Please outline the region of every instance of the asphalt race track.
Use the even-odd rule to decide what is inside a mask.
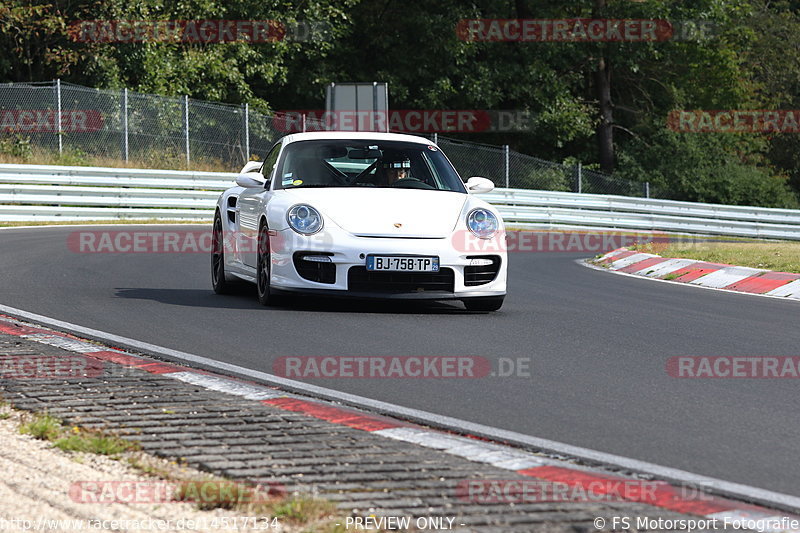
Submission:
[[[531,358],[532,378],[490,377],[479,379],[317,379],[311,383],[388,402],[780,492],[800,496],[798,381],[790,379],[675,379],[664,369],[668,358],[676,355],[800,356],[800,303],[648,281],[591,270],[574,261],[591,254],[555,253],[511,253],[509,295],[500,313],[478,314],[465,312],[461,303],[399,304],[303,298],[291,309],[260,307],[252,290],[229,296],[216,296],[210,289],[210,258],[205,254],[78,254],[67,249],[67,236],[79,227],[0,230],[2,269],[1,304],[89,327],[271,373],[273,360],[281,356],[362,355],[474,355],[490,358]]]

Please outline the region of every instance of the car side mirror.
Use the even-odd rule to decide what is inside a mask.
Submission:
[[[242,174],[254,172],[259,172],[264,162],[258,161],[248,161],[241,170],[240,173]]]
[[[470,177],[465,185],[470,193],[475,194],[483,193],[487,193],[491,191],[495,188],[494,183],[490,180],[486,178],[482,177]]]
[[[248,172],[239,174],[236,179],[236,184],[241,187],[248,188],[264,188],[266,181],[260,173],[256,172]]]

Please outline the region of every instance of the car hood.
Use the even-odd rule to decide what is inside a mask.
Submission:
[[[353,235],[376,237],[396,237],[445,238],[450,236],[456,225],[464,205],[468,198],[468,194],[444,191],[407,189],[342,187],[338,188],[314,188],[285,190],[298,203],[306,203],[319,210],[325,220],[330,220]]]

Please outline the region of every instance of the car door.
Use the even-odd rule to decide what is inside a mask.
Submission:
[[[267,181],[263,187],[245,189],[239,197],[240,219],[240,233],[239,237],[243,252],[242,256],[245,265],[256,268],[257,249],[258,222],[263,208],[265,196],[269,193],[270,186],[281,149],[281,142],[275,144],[265,159],[261,172]]]

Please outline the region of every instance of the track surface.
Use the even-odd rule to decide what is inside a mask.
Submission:
[[[315,384],[388,402],[785,493],[800,496],[800,463],[796,462],[800,431],[797,380],[684,380],[668,377],[665,368],[667,358],[678,355],[800,355],[800,303],[706,290],[620,276],[588,269],[574,262],[583,254],[551,253],[518,253],[509,258],[510,293],[502,310],[493,314],[468,314],[460,303],[410,304],[357,302],[304,298],[291,309],[262,308],[251,291],[220,297],[210,291],[210,258],[204,254],[78,254],[67,249],[67,236],[78,227],[0,230],[1,303],[54,318],[270,373],[276,357],[291,355],[481,355],[490,359],[531,357],[533,378],[313,380]]]

